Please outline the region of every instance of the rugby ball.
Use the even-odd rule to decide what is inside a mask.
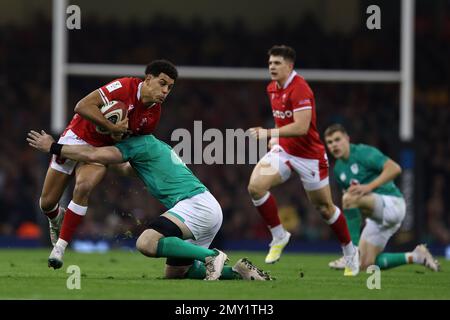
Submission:
[[[126,118],[128,109],[128,106],[124,103],[120,101],[110,101],[110,102],[102,106],[100,109],[105,118],[115,124],[116,123]],[[96,130],[98,133],[105,134],[110,134],[107,130],[100,126],[96,126]]]

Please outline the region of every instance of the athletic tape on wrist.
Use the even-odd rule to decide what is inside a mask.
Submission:
[[[62,144],[59,144],[55,142],[53,143],[52,144],[50,148],[50,153],[59,156],[61,155],[61,151],[63,146]]]

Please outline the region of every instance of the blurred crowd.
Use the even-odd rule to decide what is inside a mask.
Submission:
[[[307,16],[290,29],[281,21],[274,21],[272,27],[258,32],[250,32],[243,21],[237,20],[231,26],[219,23],[208,24],[197,18],[185,25],[170,17],[156,16],[145,25],[137,24],[98,23],[96,17],[83,17],[82,29],[70,33],[69,60],[73,62],[144,64],[156,58],[166,58],[178,65],[197,65],[266,67],[266,51],[274,44],[290,44],[298,53],[297,71],[301,74],[302,68],[369,69],[395,70],[399,68],[398,11],[380,30],[369,32],[363,27],[349,36],[325,33],[314,18]],[[47,224],[39,209],[38,201],[49,159],[48,155],[40,154],[26,145],[25,136],[30,129],[50,130],[51,22],[40,15],[27,26],[5,25],[0,33],[0,86],[2,94],[0,122],[0,235],[17,235],[24,238],[45,236]],[[450,7],[437,14],[425,8],[424,1],[418,1],[415,46],[415,136],[413,146],[415,153],[415,239],[444,244],[450,243],[450,201],[447,196],[450,182],[450,127],[449,73],[450,69]],[[202,120],[203,129],[247,128],[259,125],[273,127],[270,105],[265,92],[266,83],[259,81],[207,81],[179,79],[163,108],[161,122],[154,135],[173,146],[171,134],[176,128],[186,128],[192,132],[194,120]],[[373,144],[398,161],[402,145],[398,137],[399,107],[399,86],[394,84],[347,84],[310,82],[316,98],[319,129],[321,133],[330,123],[341,122],[346,126],[353,142]],[[88,214],[78,232],[79,238],[134,238],[150,220],[164,211],[163,206],[148,195],[140,181],[109,173],[91,196]],[[269,234],[248,196],[247,185],[253,165],[189,165],[219,201],[224,211],[224,221],[219,239],[269,239]],[[279,205],[282,221],[295,237],[305,241],[328,240],[334,238],[329,229],[307,202],[298,177],[294,175],[288,182],[273,190]],[[70,77],[69,83],[68,113],[72,116],[75,103],[88,93],[113,79],[102,78]],[[70,187],[61,204],[66,205],[71,200]],[[334,199],[340,204],[339,193],[333,182]]]

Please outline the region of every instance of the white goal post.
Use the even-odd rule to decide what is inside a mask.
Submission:
[[[301,73],[308,81],[337,82],[353,82],[398,83],[400,87],[399,134],[400,140],[404,143],[404,147],[400,154],[401,162],[403,169],[401,188],[408,203],[407,213],[402,227],[402,231],[411,231],[414,224],[414,151],[406,145],[412,142],[414,135],[414,109],[413,100],[414,72],[413,68],[414,58],[414,20],[415,0],[401,0],[401,18],[400,71],[338,70],[320,70],[302,69]],[[68,119],[66,113],[67,79],[68,75],[79,76],[141,76],[145,67],[138,65],[92,64],[69,63],[67,58],[68,30],[66,26],[67,0],[53,0],[53,23],[52,48],[52,88],[51,129],[53,133],[59,133],[65,128]],[[180,78],[197,79],[232,80],[268,80],[269,76],[266,68],[197,67],[191,66],[178,66]]]
[[[414,16],[414,0],[402,0],[401,7],[401,50],[400,61],[401,69],[397,71],[340,70],[322,70],[302,69],[301,73],[308,81],[339,82],[376,82],[399,83],[401,92],[400,97],[400,111],[399,136],[402,141],[407,142],[413,140],[413,64],[414,28],[413,24]],[[53,0],[53,25],[52,58],[52,94],[51,129],[54,133],[64,130],[67,121],[66,114],[67,75],[88,76],[141,76],[144,66],[136,65],[92,64],[68,63],[67,58],[68,32],[65,24],[67,4],[67,0]],[[187,66],[178,66],[180,78],[227,80],[268,80],[268,71],[262,68],[199,67]]]

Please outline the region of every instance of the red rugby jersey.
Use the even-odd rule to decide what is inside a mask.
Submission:
[[[295,156],[305,158],[322,160],[325,156],[325,148],[318,133],[316,123],[316,112],[315,101],[313,92],[303,77],[299,76],[294,70],[287,81],[283,88],[279,88],[276,81],[272,81],[267,87],[267,92],[271,103],[274,119],[277,127],[282,127],[294,122],[294,112],[310,109],[312,112],[311,122],[307,134],[300,137],[279,137],[279,145],[288,153]]]
[[[133,135],[140,135],[151,134],[155,129],[159,121],[161,112],[161,104],[156,103],[148,107],[144,106],[140,99],[140,91],[143,81],[138,78],[127,77],[114,80],[106,85],[98,89],[103,101],[105,104],[113,100],[118,100],[124,102],[128,107],[129,128]],[[115,144],[109,134],[103,134],[96,130],[96,125],[80,116],[79,114],[75,114],[65,131],[72,130],[75,134],[86,142],[96,147]]]

